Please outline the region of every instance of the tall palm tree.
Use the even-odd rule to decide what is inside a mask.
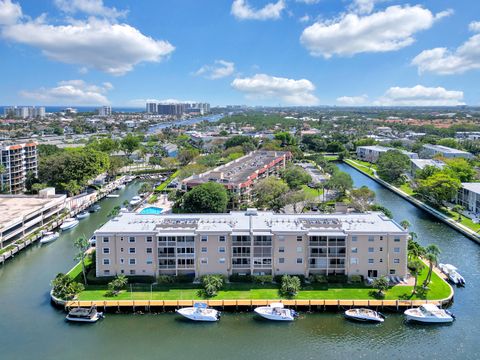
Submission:
[[[429,263],[429,271],[425,280],[423,284],[423,286],[425,289],[428,285],[430,283],[433,269],[433,265],[437,263],[438,261],[438,257],[441,252],[440,248],[437,245],[433,244],[429,244],[425,249],[425,255],[424,253],[425,258]]]
[[[406,220],[402,220],[400,223],[400,224],[406,231],[411,225],[411,224],[408,220],[404,219]]]
[[[414,260],[409,262],[408,264],[408,268],[410,272],[410,274],[414,277],[415,281],[412,294],[415,294],[417,285],[418,277],[422,271],[423,265],[421,261],[417,259]]]
[[[411,237],[408,241],[407,250],[408,248],[408,258],[414,260],[412,259],[416,259],[421,256],[425,253],[425,249],[417,242],[415,241],[413,237]]]

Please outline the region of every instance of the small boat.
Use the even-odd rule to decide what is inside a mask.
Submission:
[[[365,308],[357,308],[353,309],[350,309],[344,312],[345,318],[358,321],[367,322],[384,322],[384,320],[385,316],[383,314],[373,310]]]
[[[124,207],[123,207],[119,210],[121,213],[128,212],[128,209]]]
[[[439,264],[439,267],[442,272],[446,275],[451,282],[458,286],[465,286],[465,280],[458,272],[456,267],[450,264]]]
[[[185,317],[191,320],[196,321],[218,321],[220,318],[220,312],[212,308],[208,308],[206,303],[194,303],[194,307],[187,307],[176,310],[176,312]]]
[[[404,312],[407,321],[411,321],[425,323],[449,323],[454,321],[455,317],[452,313],[447,310],[441,309],[433,304],[425,304],[417,308],[408,309]]]
[[[64,222],[60,227],[61,230],[64,231],[68,230],[78,225],[79,223],[80,222],[76,219],[72,218],[66,218]]]
[[[121,184],[116,187],[117,190],[121,190],[125,188],[127,186],[125,184]]]
[[[284,308],[283,303],[272,303],[268,306],[258,307],[254,309],[254,312],[264,318],[269,320],[282,321],[292,321],[299,315],[293,310]]]
[[[101,208],[101,206],[97,204],[95,204],[91,206],[88,211],[91,213],[98,212]]]
[[[84,219],[91,215],[90,214],[88,211],[83,211],[79,213],[76,216],[76,218],[80,220],[83,219]]]
[[[134,196],[130,202],[130,205],[135,206],[141,203],[142,202],[142,198],[139,196]]]
[[[84,322],[93,323],[104,317],[103,313],[97,311],[95,306],[92,306],[90,309],[78,307],[79,308],[74,308],[70,311],[66,317],[66,320],[74,322]]]
[[[95,247],[96,245],[96,235],[94,235],[88,240],[90,241],[88,241],[91,247]]]
[[[121,196],[118,194],[109,194],[105,197],[110,198],[117,198]]]
[[[41,244],[49,243],[54,241],[58,239],[59,237],[59,233],[57,232],[45,232],[43,235],[43,236],[40,241]]]

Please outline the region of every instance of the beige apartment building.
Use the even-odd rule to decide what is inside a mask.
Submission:
[[[183,214],[143,215],[135,213],[123,213],[94,232],[97,239],[96,276],[111,276],[119,274],[155,276],[161,274],[201,276],[207,274],[222,274],[227,276],[234,274],[272,275],[291,274],[358,275],[373,278],[385,275],[407,277],[407,231],[392,220],[380,213],[330,214],[278,214],[250,209],[243,212],[232,212],[225,214]]]
[[[33,142],[28,143],[11,145],[0,145],[0,165],[3,165],[5,169],[4,173],[0,175],[0,188],[4,189],[6,193],[15,194],[22,194],[25,190],[25,183],[28,173],[32,173],[35,177],[38,176],[37,151],[37,144]]]

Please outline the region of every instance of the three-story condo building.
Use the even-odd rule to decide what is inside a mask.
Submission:
[[[161,274],[201,276],[207,274],[270,274],[274,275],[289,274],[360,275],[373,278],[385,275],[392,275],[403,277],[407,276],[407,231],[392,220],[380,213],[344,214],[278,214],[250,209],[244,212],[233,212],[226,214],[184,214],[142,215],[134,213],[124,213],[104,225],[95,232],[97,241],[96,276],[111,276],[119,274],[156,276]]]

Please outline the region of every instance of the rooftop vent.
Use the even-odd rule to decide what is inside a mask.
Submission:
[[[247,208],[247,209],[245,213],[246,216],[257,216],[258,214],[258,212],[256,208]]]

